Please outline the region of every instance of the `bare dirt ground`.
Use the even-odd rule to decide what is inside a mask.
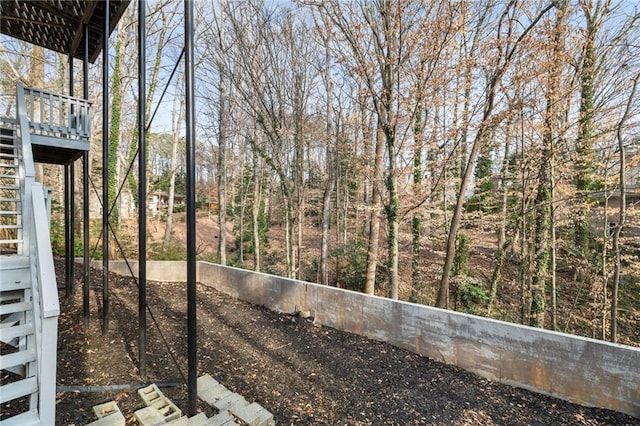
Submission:
[[[265,407],[274,414],[278,424],[333,425],[552,425],[640,425],[640,420],[616,412],[586,407],[488,381],[452,366],[445,365],[386,344],[328,328],[314,326],[311,320],[276,313],[231,298],[204,286],[198,286],[198,375],[209,373],[228,388]],[[137,289],[132,279],[113,276],[111,280],[111,299],[109,333],[102,335],[100,325],[99,297],[101,275],[94,270],[89,327],[83,325],[81,288],[68,300],[61,291],[57,382],[65,391],[57,394],[57,425],[81,425],[94,421],[92,405],[115,399],[130,423],[134,411],[143,406],[134,389],[147,381],[178,383],[162,390],[180,407],[185,409],[187,393],[180,374],[187,375],[186,354],[185,285],[149,283],[148,302],[166,342],[166,347],[157,328],[149,317],[147,359],[148,378],[141,378],[137,369]],[[132,384],[132,388],[103,392],[86,392],[100,386]],[[60,284],[62,280],[63,262],[57,261]],[[202,402],[200,409],[210,414],[215,413]],[[11,407],[3,406],[5,414]],[[170,349],[177,362],[173,363]]]

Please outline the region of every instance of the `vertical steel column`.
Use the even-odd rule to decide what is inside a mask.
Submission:
[[[109,325],[109,206],[108,185],[109,173],[108,166],[109,144],[109,32],[110,4],[109,0],[105,0],[103,4],[104,8],[103,49],[103,112],[102,135],[103,139],[102,150],[102,243],[102,294],[103,298],[102,303],[102,333],[107,334]]]
[[[90,240],[89,213],[90,209],[89,202],[89,178],[90,168],[88,151],[84,151],[83,156],[83,313],[84,325],[88,327],[89,321],[89,312],[90,308],[89,304],[90,288],[90,255],[89,250]],[[83,58],[83,95],[84,99],[89,99],[89,86],[88,82],[89,66],[89,31],[87,23],[83,24],[84,49]]]
[[[67,235],[68,239],[65,241],[66,267],[66,272],[65,276],[68,284],[68,297],[75,292],[75,276],[74,272],[75,256],[75,165],[73,161],[72,163],[64,167],[68,170],[68,188],[69,192],[68,199],[68,204],[65,205],[65,212],[68,212],[68,231]],[[69,95],[74,97],[74,64],[73,55],[69,53]],[[71,106],[71,114],[74,114],[73,106]]]
[[[71,282],[70,271],[71,267],[69,262],[70,258],[70,212],[69,208],[70,200],[69,165],[65,163],[64,168],[64,232],[65,254],[65,297],[70,299],[71,293]]]
[[[139,372],[142,377],[146,379],[146,349],[147,345],[146,326],[146,271],[147,217],[146,162],[147,158],[146,145],[146,65],[146,30],[145,26],[146,14],[146,0],[140,0],[138,4],[138,130],[139,151],[138,155],[139,167],[139,231],[139,296],[138,305],[139,327]]]
[[[185,12],[185,86],[186,108],[186,203],[187,251],[187,310],[188,394],[188,413],[190,417],[196,415],[197,407],[197,343],[196,326],[197,322],[196,307],[196,253],[195,234],[196,230],[195,193],[195,125],[194,76],[194,55],[193,0],[185,0],[184,6]]]

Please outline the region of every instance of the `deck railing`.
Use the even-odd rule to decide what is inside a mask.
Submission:
[[[22,95],[25,101],[24,103],[25,113],[28,119],[31,133],[46,136],[73,139],[89,139],[91,132],[91,127],[90,113],[91,103],[86,100],[69,96],[52,93],[44,90],[25,87],[19,83],[17,88],[18,98]]]

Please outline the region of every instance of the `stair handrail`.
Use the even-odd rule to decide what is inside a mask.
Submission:
[[[55,424],[55,398],[57,343],[57,327],[60,310],[50,237],[49,221],[46,215],[45,194],[41,183],[35,182],[35,169],[31,142],[30,125],[24,94],[29,90],[21,83],[17,83],[17,119],[21,142],[19,171],[21,179],[23,234],[23,254],[28,255],[31,270],[34,311],[36,315],[36,348],[38,363],[37,373],[39,386],[38,409],[42,424]]]
[[[32,187],[30,204],[33,210],[31,226],[33,233],[31,248],[32,279],[37,285],[37,292],[39,296],[39,321],[37,321],[36,348],[38,355],[39,411],[40,418],[44,425],[50,420],[52,425],[55,421],[56,379],[58,317],[60,313],[60,309],[50,236],[50,230],[45,201],[44,189],[41,183],[33,182]]]

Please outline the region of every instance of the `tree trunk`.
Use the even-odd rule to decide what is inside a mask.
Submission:
[[[370,225],[368,246],[367,253],[367,265],[365,279],[365,293],[373,295],[375,292],[375,283],[378,258],[379,244],[381,197],[381,182],[383,173],[384,147],[385,145],[383,132],[379,128],[376,134],[374,176],[372,184],[372,191],[371,202],[369,206],[370,212],[370,217],[369,221]]]
[[[108,178],[108,187],[109,201],[113,204],[103,207],[109,209],[110,222],[117,230],[120,221],[119,212],[119,199],[115,198],[118,191],[118,156],[121,137],[120,133],[121,123],[121,116],[122,102],[124,94],[122,88],[122,66],[124,51],[124,32],[122,26],[122,21],[120,21],[116,41],[114,67],[111,82],[112,91],[111,116],[109,132],[109,141],[108,164],[109,173]]]
[[[168,207],[163,246],[163,251],[165,252],[169,249],[172,229],[173,213],[175,197],[175,184],[176,172],[178,167],[177,160],[177,152],[180,139],[180,130],[185,102],[184,97],[180,97],[179,103],[177,95],[174,99],[173,117],[174,117],[172,133],[173,133],[172,148],[170,167],[171,172],[170,177],[170,182],[168,200]]]
[[[229,113],[230,103],[228,97],[228,90],[226,69],[222,66],[219,70],[220,79],[219,84],[219,104],[218,117],[219,121],[218,138],[218,154],[217,169],[218,191],[218,224],[219,228],[218,237],[218,262],[222,265],[226,265],[226,248],[227,244],[226,237],[226,226],[227,220],[226,216],[227,208],[227,190],[226,186],[227,182],[226,161],[227,142],[229,135]],[[241,231],[241,240],[243,235]]]
[[[626,187],[625,175],[626,169],[626,158],[623,134],[624,125],[628,117],[630,112],[640,76],[639,72],[634,78],[631,92],[624,113],[617,126],[617,138],[619,154],[619,175],[620,197],[619,219],[614,234],[613,248],[615,259],[615,265],[612,290],[611,303],[611,313],[610,338],[613,343],[617,342],[617,322],[618,296],[622,265],[621,261],[620,238],[623,229],[626,223]]]

